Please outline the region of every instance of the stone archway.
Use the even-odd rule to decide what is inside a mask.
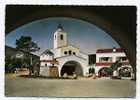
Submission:
[[[78,76],[83,76],[83,71],[82,67],[80,63],[76,61],[69,61],[67,62],[62,66],[61,71],[61,75],[62,77],[64,73],[67,73],[69,75],[73,75],[74,71]]]

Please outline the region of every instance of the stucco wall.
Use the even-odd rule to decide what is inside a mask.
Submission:
[[[72,56],[74,51],[76,55],[79,55],[79,49],[72,46],[65,46],[67,47],[62,47],[61,50],[61,56],[67,56],[63,53],[66,51],[67,51],[67,55],[69,55],[69,51],[71,51],[71,54]]]
[[[57,32],[54,33],[54,48],[63,47],[61,46],[66,46],[67,44],[67,33],[63,31],[59,31],[59,29],[55,31]],[[63,40],[61,40],[61,37],[59,36],[63,35]]]
[[[86,74],[88,71],[88,60],[87,59],[83,59],[73,55],[69,56],[67,56],[56,59],[59,61],[59,67],[58,65],[59,72],[59,76],[61,76],[61,70],[63,66],[63,65],[69,61],[73,61],[77,62],[81,65],[83,72],[83,76],[86,76]]]
[[[43,55],[40,56],[40,60],[53,60],[53,56],[43,54]]]
[[[112,57],[112,62],[115,62],[117,57],[126,57],[126,54],[124,53],[97,53],[96,56],[96,63],[98,63],[100,58],[103,57]]]

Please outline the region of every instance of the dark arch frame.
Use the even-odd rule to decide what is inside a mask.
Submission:
[[[80,19],[88,22],[92,24],[96,25],[105,31],[115,40],[116,40],[119,45],[124,49],[125,49],[125,53],[126,53],[130,61],[130,63],[133,67],[135,73],[136,71],[136,7],[132,6],[110,6],[106,7],[100,6],[53,6],[49,5],[47,6],[27,5],[29,6],[23,5],[10,5],[6,6],[6,33],[8,33],[17,28],[23,25],[33,21],[45,18],[54,17],[67,17]]]

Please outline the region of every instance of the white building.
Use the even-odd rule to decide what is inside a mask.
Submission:
[[[56,32],[54,33],[53,40],[53,49],[48,49],[43,52],[40,57],[40,75],[47,76],[48,76],[48,69],[52,66],[57,66],[58,68],[59,75],[60,77],[63,76],[64,73],[67,73],[68,75],[72,75],[74,71],[77,75],[86,76],[88,72],[89,74],[89,67],[90,69],[89,63],[88,54],[81,52],[81,50],[77,47],[68,43],[67,33],[66,33],[61,25],[60,24],[57,28]],[[98,49],[96,52],[96,57],[95,72],[97,75],[100,70],[101,69],[105,67],[109,67],[118,60],[121,60],[122,66],[123,67],[127,67],[131,68],[131,67],[127,58],[126,57],[125,53],[124,53],[123,49],[119,48],[115,48],[113,49]]]
[[[59,25],[55,33],[54,34],[53,40],[54,42],[53,49],[50,49],[43,52],[40,57],[40,63],[41,61],[40,66],[41,64],[40,73],[42,75],[47,75],[47,72],[48,68],[52,66],[52,64],[56,66],[58,66],[59,76],[61,76],[65,73],[69,74],[70,75],[74,73],[72,72],[76,72],[77,75],[85,76],[88,71],[88,55],[80,51],[81,50],[77,47],[72,45],[69,45],[68,42],[67,33],[66,33],[61,25]]]
[[[127,59],[126,54],[125,54],[123,49],[119,48],[114,48],[112,49],[98,49],[96,52],[96,62],[95,73],[98,74],[100,70],[101,69],[105,67],[109,67],[114,63],[119,60],[120,60],[121,64],[122,62],[122,67],[121,68],[125,67],[132,68],[130,64],[129,65],[129,60]]]

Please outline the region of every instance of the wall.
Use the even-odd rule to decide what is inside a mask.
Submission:
[[[99,58],[102,57],[112,57],[112,62],[115,62],[116,61],[116,57],[125,57],[127,55],[124,53],[97,53],[96,56],[96,63],[100,62],[99,61]]]
[[[58,31],[58,28],[54,34],[54,48],[58,48],[64,46],[68,45],[67,44],[67,33],[63,31]],[[61,40],[60,35],[63,35],[63,40]]]
[[[83,71],[83,75],[86,76],[86,74],[88,71],[88,60],[87,59],[83,59],[76,56],[64,56],[66,57],[61,57],[57,59],[59,62],[59,67],[58,65],[59,72],[59,76],[61,76],[61,70],[64,64],[68,62],[69,61],[73,61],[78,62],[81,66]]]
[[[76,54],[77,55],[79,55],[79,49],[72,46],[67,46],[62,48],[61,49],[61,56],[67,56],[63,53],[66,51],[67,51],[67,55],[69,55],[69,51],[71,50],[71,54],[72,56],[74,51]]]

